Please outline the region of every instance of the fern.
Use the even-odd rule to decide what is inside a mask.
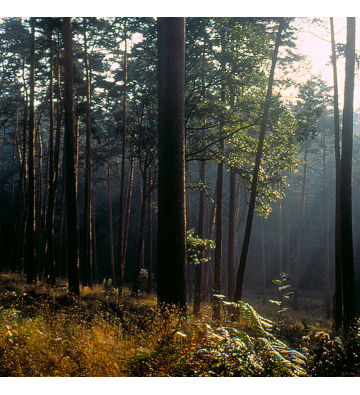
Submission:
[[[261,372],[266,373],[266,362],[271,361],[272,365],[272,369],[277,366],[281,375],[296,376],[302,376],[306,375],[305,366],[307,360],[306,356],[296,350],[292,349],[269,332],[275,327],[275,323],[259,315],[253,307],[247,303],[240,301],[237,303],[224,302],[222,304],[231,305],[237,310],[240,315],[240,321],[243,325],[243,329],[239,329],[232,327],[219,327],[212,329],[210,325],[206,324],[207,337],[216,341],[217,349],[217,353],[228,353],[235,350],[239,353],[243,353],[251,369],[261,375]]]

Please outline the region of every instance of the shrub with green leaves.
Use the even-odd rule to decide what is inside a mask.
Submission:
[[[291,276],[283,272],[281,273],[280,274],[280,279],[281,280],[277,279],[271,281],[275,284],[278,285],[279,295],[279,300],[269,300],[269,302],[275,304],[279,306],[278,315],[278,328],[280,329],[283,322],[282,316],[285,311],[289,310],[289,308],[283,306],[285,298],[286,299],[287,299],[291,298],[294,294],[294,292],[283,292],[292,286],[290,285],[292,284],[286,284],[286,283],[291,277]]]
[[[202,253],[210,249],[214,249],[215,245],[214,241],[210,239],[201,239],[198,235],[194,236],[195,229],[191,229],[187,231],[187,258],[189,263],[196,264],[209,262],[208,261],[212,258],[203,256],[199,258]]]

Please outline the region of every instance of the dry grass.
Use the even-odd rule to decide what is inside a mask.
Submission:
[[[65,286],[60,286],[53,289],[43,284],[37,284],[36,288],[22,283],[18,276],[11,274],[1,274],[0,279],[0,361],[0,376],[30,377],[47,376],[76,377],[80,376],[103,377],[127,375],[124,369],[125,362],[140,351],[143,341],[139,327],[139,318],[135,314],[138,309],[149,312],[156,306],[153,300],[147,300],[145,306],[138,301],[132,300],[126,295],[119,301],[114,293],[97,286],[92,289],[83,289],[80,301],[69,299]],[[128,305],[126,311],[123,305]]]
[[[2,273],[0,279],[0,376],[15,377],[60,377],[191,376],[286,376],[290,372],[280,363],[261,349],[256,356],[257,362],[262,368],[249,364],[249,355],[234,343],[221,341],[213,328],[225,325],[244,330],[242,322],[213,322],[211,316],[211,307],[207,305],[202,306],[202,318],[198,319],[192,316],[191,309],[187,317],[174,308],[165,310],[159,313],[155,296],[142,295],[137,298],[132,298],[126,289],[120,300],[115,290],[98,285],[91,288],[82,288],[80,299],[69,298],[65,282],[53,288],[43,282],[30,286],[24,283],[19,276],[11,273]],[[304,327],[298,323],[300,317],[295,315],[292,319],[296,324],[289,325],[287,334],[293,347],[298,347],[304,334]],[[259,313],[271,319],[271,310],[264,314],[259,305]],[[228,318],[224,309],[222,318]]]

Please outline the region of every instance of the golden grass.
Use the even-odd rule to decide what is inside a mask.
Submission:
[[[24,283],[19,276],[11,273],[2,273],[0,277],[0,376],[21,377],[113,377],[136,376],[200,376],[257,375],[262,372],[248,372],[242,355],[237,351],[225,361],[217,348],[218,338],[209,336],[206,324],[213,324],[211,306],[207,305],[202,306],[202,318],[196,319],[191,313],[191,308],[186,318],[182,313],[174,309],[159,312],[155,296],[142,295],[137,298],[131,298],[127,289],[119,300],[116,290],[97,285],[91,288],[86,287],[81,289],[81,297],[77,299],[69,298],[65,281],[54,287],[41,282],[30,286]],[[274,365],[268,374],[286,374],[279,367]],[[238,322],[233,324],[240,328],[242,324]],[[264,363],[269,364],[265,356]]]

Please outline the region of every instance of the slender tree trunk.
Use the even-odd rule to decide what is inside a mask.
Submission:
[[[47,188],[44,192],[43,184],[44,186],[43,177],[43,150],[42,135],[40,127],[40,123],[41,115],[45,106],[46,105],[42,104],[37,124],[35,137],[35,141],[38,140],[38,148],[34,148],[38,153],[38,170],[36,170],[37,175],[37,179],[35,182],[37,186],[36,191],[36,217],[35,221],[36,225],[35,242],[35,246],[37,266],[37,272],[44,274],[44,247],[45,212],[46,208]],[[46,97],[45,100],[46,103]]]
[[[66,214],[67,230],[66,234],[67,244],[67,257],[69,293],[79,296],[80,292],[79,281],[79,262],[78,239],[77,206],[75,168],[75,160],[74,121],[73,90],[73,68],[72,45],[72,38],[71,17],[63,17],[64,58],[65,73],[64,88],[65,125],[65,153],[66,157],[65,161],[66,193],[65,197],[66,203]]]
[[[93,281],[97,282],[98,280],[98,271],[97,256],[97,252],[96,231],[96,203],[95,199],[96,191],[96,186],[95,179],[92,183],[92,269]]]
[[[339,115],[338,92],[337,70],[336,61],[336,55],[334,34],[333,17],[330,18],[331,35],[332,57],[334,88],[334,122],[335,156],[336,176],[335,209],[335,285],[334,308],[334,321],[335,333],[338,334],[342,324],[342,281],[341,254],[340,209],[340,180],[341,182],[340,173],[341,166],[340,149],[340,126]]]
[[[282,273],[283,271],[283,223],[282,204],[281,206],[282,199],[279,199],[279,273]],[[279,184],[279,193],[281,193],[281,188]]]
[[[23,221],[22,218],[23,213],[26,209],[26,207],[24,211],[20,209],[21,197],[21,191],[23,191],[23,196],[25,200],[26,178],[26,139],[27,117],[27,104],[25,100],[24,105],[23,135],[23,153],[21,159],[21,152],[19,152],[19,157],[21,162],[19,183],[17,189],[14,208],[13,213],[12,231],[11,250],[10,256],[11,262],[11,268],[15,271],[20,269],[19,259],[18,255],[20,250],[20,240],[19,238],[22,232]]]
[[[301,213],[299,227],[298,237],[296,251],[295,265],[294,288],[294,310],[298,312],[299,306],[298,287],[299,283],[300,273],[301,259],[303,244],[303,239],[305,227],[305,203],[306,193],[307,171],[307,158],[308,150],[307,146],[309,142],[305,141],[304,164],[302,182],[301,200],[300,201],[301,209]]]
[[[54,285],[56,281],[56,277],[54,261],[53,234],[54,229],[53,225],[55,209],[55,201],[56,197],[55,192],[56,191],[55,176],[57,172],[54,168],[54,152],[53,139],[54,135],[53,96],[53,62],[52,39],[52,31],[50,28],[49,35],[50,59],[50,73],[49,77],[50,81],[49,121],[50,122],[49,133],[49,189],[48,204],[46,220],[46,230],[45,253],[45,277],[49,276],[49,282]]]
[[[286,206],[287,224],[287,254],[286,269],[286,273],[289,274],[291,273],[290,260],[290,223],[289,204],[289,199],[290,198],[286,197]]]
[[[62,163],[63,172],[62,170],[63,177],[62,175],[61,196],[62,201],[61,208],[61,214],[60,233],[60,237],[59,260],[59,272],[62,277],[66,277],[67,273],[67,254],[68,256],[67,248],[67,244],[66,231],[67,227],[66,218],[66,187],[65,183],[66,179],[66,158],[65,145],[64,147],[64,151]],[[65,134],[64,139],[65,141]]]
[[[132,195],[134,175],[135,161],[135,147],[133,146],[130,162],[130,165],[128,185],[126,204],[125,216],[125,220],[123,236],[124,242],[123,240],[122,261],[121,265],[122,269],[122,279],[124,275],[125,262],[126,260],[127,246],[129,231],[130,216],[131,210]]]
[[[152,293],[152,275],[153,270],[152,266],[153,254],[153,217],[152,213],[153,209],[152,207],[153,195],[153,175],[152,168],[150,165],[149,170],[149,185],[150,191],[149,189],[148,204],[148,251],[147,249],[148,272],[147,293],[150,294]]]
[[[186,306],[186,213],[185,184],[185,123],[184,119],[185,89],[185,18],[180,17],[172,18],[162,17],[158,20],[158,86],[159,108],[158,141],[158,161],[159,165],[158,184],[158,231],[157,250],[158,300],[159,304],[174,304],[185,310]]]
[[[228,236],[228,300],[234,300],[235,282],[235,249],[236,227],[236,190],[236,173],[232,168],[230,171],[230,183],[229,190],[230,188],[229,201],[229,213]]]
[[[112,209],[111,188],[111,178],[110,169],[111,171],[110,162],[110,132],[109,130],[108,137],[108,166],[107,170],[108,194],[108,198],[109,220],[109,232],[110,254],[110,258],[112,277],[113,284],[115,285],[115,265],[114,254],[113,233],[113,226]]]
[[[144,180],[143,175],[141,169],[141,161],[139,158],[138,178],[139,182],[140,200],[140,207],[142,207],[144,197],[144,193],[146,190],[146,181],[144,184]],[[142,236],[142,243],[140,251],[140,269],[144,269],[144,239]]]
[[[327,189],[326,159],[326,129],[324,126],[323,134],[324,132],[323,141],[323,186],[324,192],[323,196],[324,218],[324,235],[325,239],[324,248],[325,252],[324,256],[325,262],[324,266],[325,288],[324,298],[325,306],[325,313],[327,318],[331,318],[331,308],[330,285],[330,268],[329,245],[329,237],[328,214]]]
[[[215,241],[216,245],[215,250],[214,275],[213,294],[218,296],[221,292],[221,272],[222,250],[222,246],[223,226],[222,222],[223,210],[222,198],[223,192],[223,162],[218,163],[217,188],[217,200],[216,223],[216,232]],[[213,297],[213,315],[214,319],[218,319],[220,316],[220,303],[219,298]],[[220,151],[224,151],[225,144],[225,140],[223,138],[220,143]]]
[[[270,108],[273,83],[278,52],[281,42],[281,34],[285,24],[285,18],[282,18],[279,24],[272,61],[272,64],[269,79],[267,93],[266,95],[264,111],[262,120],[258,146],[255,162],[251,187],[251,192],[244,238],[240,259],[239,269],[237,275],[235,292],[234,297],[234,301],[241,300],[242,296],[243,284],[247,257],[251,234],[252,224],[255,206],[258,179],[261,161],[262,152],[268,116]]]
[[[127,119],[127,75],[127,36],[126,23],[125,21],[124,32],[124,40],[125,44],[124,53],[124,77],[123,110],[122,152],[121,175],[120,185],[119,210],[119,231],[118,254],[119,276],[118,280],[119,296],[122,292],[123,282],[123,272],[124,268],[123,264],[125,260],[123,256],[124,250],[124,219],[123,221],[124,207],[125,183],[125,170],[126,148]]]
[[[262,244],[262,303],[264,307],[266,303],[266,262],[265,243],[264,224],[265,219],[261,217],[261,224]]]
[[[54,190],[56,193],[59,177],[59,161],[60,157],[61,135],[61,124],[63,113],[63,104],[61,94],[61,64],[60,66],[61,52],[59,48],[58,53],[57,78],[57,90],[56,95],[57,99],[56,114],[56,130],[55,141],[54,164]],[[65,272],[64,268],[63,261],[60,254],[58,254],[58,266],[55,271],[58,275],[65,276]],[[60,233],[60,245],[62,242],[62,235],[64,215],[64,204],[61,208]],[[62,192],[61,196],[63,197],[64,185],[64,180],[62,183]],[[58,43],[60,41],[58,36]],[[64,202],[64,199],[61,200]],[[55,208],[55,201],[54,206]]]
[[[142,192],[141,212],[140,219],[139,239],[138,243],[137,260],[135,274],[133,283],[132,292],[132,296],[136,296],[138,293],[140,284],[139,281],[140,269],[142,268],[143,250],[144,233],[145,223],[147,189],[147,177],[146,160],[145,158],[144,170],[142,174],[142,185],[143,183]]]
[[[222,260],[223,238],[223,224],[222,220],[223,216],[223,169],[224,165],[222,161],[218,161],[217,178],[217,202],[216,225],[216,236],[215,241],[216,245],[215,250],[214,275],[213,294],[213,318],[220,319],[220,301],[218,297],[214,297],[214,295],[219,295],[221,292],[221,272]],[[222,78],[224,81],[226,48],[225,37],[225,33],[224,29],[221,33],[221,68]],[[221,87],[220,99],[222,103],[225,103],[225,89],[224,82],[222,82]],[[219,143],[219,149],[220,155],[225,151],[225,139],[221,139]],[[221,133],[223,131],[224,123],[224,118],[222,114],[221,116],[219,128]]]
[[[213,240],[214,236],[215,226],[217,207],[217,180],[216,182],[214,196],[214,204],[213,202],[210,218],[207,214],[208,219],[207,234],[208,234],[207,238]],[[212,267],[213,259],[205,265],[204,282],[204,301],[206,300],[208,295],[212,295],[212,291],[211,286],[213,282],[213,272]],[[209,250],[207,253],[208,257],[211,257],[213,251]]]
[[[34,104],[35,82],[35,30],[36,18],[32,17],[31,20],[31,38],[30,61],[30,98],[29,121],[29,136],[28,169],[29,173],[28,180],[28,198],[27,241],[27,283],[32,283],[36,281],[37,274],[36,263],[35,240],[36,217],[35,210],[35,151],[35,113]]]
[[[87,18],[83,18],[84,36],[85,67],[86,77],[86,139],[85,162],[85,182],[84,215],[84,248],[83,255],[84,263],[83,261],[84,269],[84,285],[92,287],[92,236],[91,205],[91,111],[90,72],[89,57],[87,51],[86,19]]]
[[[355,279],[354,266],[352,223],[351,179],[352,167],[353,127],[354,76],[355,56],[355,17],[347,17],[347,41],[345,49],[345,57],[346,61],[345,72],[345,83],[342,136],[341,171],[340,209],[341,221],[340,220],[341,232],[341,258],[342,268],[343,290],[344,316],[344,328],[346,333],[356,326],[356,316],[357,312],[356,305]]]
[[[194,299],[193,312],[195,316],[199,316],[200,314],[201,293],[201,289],[203,273],[203,265],[201,262],[196,265],[195,270],[195,284]],[[200,239],[204,239],[204,229],[205,207],[205,192],[201,189],[199,200],[199,216],[198,235]],[[206,168],[206,161],[200,161],[199,166],[199,177],[203,184],[205,184]],[[199,258],[201,259],[203,256],[203,252]]]

